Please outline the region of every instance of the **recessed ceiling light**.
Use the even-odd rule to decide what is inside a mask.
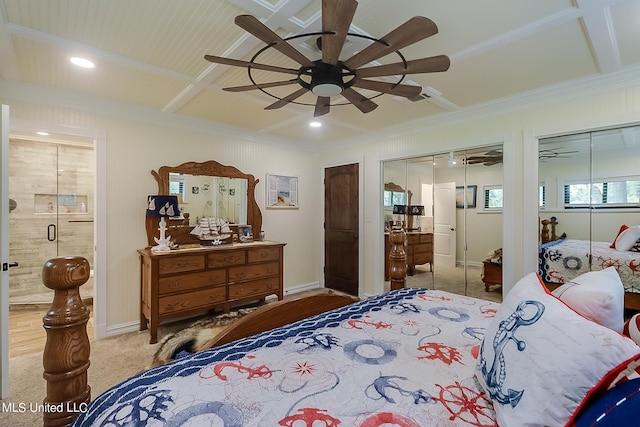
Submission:
[[[94,68],[95,64],[91,61],[87,59],[78,57],[73,57],[69,59],[72,63],[78,66],[85,68]]]
[[[47,132],[41,131],[36,132],[38,135],[43,136],[47,136],[51,135]]]
[[[313,121],[309,123],[309,126],[312,127],[320,127],[322,126],[321,122],[317,121]]]

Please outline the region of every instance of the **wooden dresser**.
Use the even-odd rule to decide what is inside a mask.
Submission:
[[[186,317],[202,313],[216,307],[222,307],[225,312],[229,311],[231,306],[241,302],[258,300],[274,294],[281,300],[283,299],[283,253],[284,243],[268,242],[255,242],[177,250],[163,253],[154,253],[149,248],[138,250],[141,263],[141,305],[140,330],[150,328],[150,344],[157,343],[157,329],[160,321],[167,318]]]
[[[433,266],[433,233],[429,233],[412,231],[406,233],[407,237],[407,243],[405,247],[405,251],[407,259],[407,274],[411,276],[414,274],[415,269],[415,265],[430,264],[430,270]],[[389,280],[389,254],[391,247],[389,240],[389,233],[385,233],[385,280]]]

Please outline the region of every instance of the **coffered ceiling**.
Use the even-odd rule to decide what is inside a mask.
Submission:
[[[433,118],[543,90],[548,92],[582,80],[597,82],[597,78],[640,69],[640,0],[401,0],[360,0],[349,32],[379,38],[414,16],[425,16],[436,22],[440,33],[400,50],[407,60],[443,54],[449,56],[452,64],[447,72],[411,75],[403,82],[423,87],[421,99],[413,101],[384,94],[374,100],[380,107],[365,115],[351,105],[332,107],[330,113],[321,117],[322,128],[312,130],[308,125],[313,116],[313,106],[291,104],[277,110],[263,110],[275,100],[260,91],[229,93],[221,88],[251,84],[245,68],[210,63],[202,57],[207,54],[248,61],[265,44],[233,23],[236,15],[252,14],[282,37],[321,31],[321,0],[0,0],[0,87],[39,91],[59,98],[61,104],[71,103],[89,108],[102,104],[121,106],[121,111],[143,111],[163,118],[236,131],[301,145],[352,138],[413,122]],[[313,37],[301,37],[290,42],[312,61],[321,57]],[[340,58],[345,59],[367,46],[366,38],[348,36]],[[290,60],[271,49],[260,56],[260,63],[289,67]],[[70,56],[83,56],[96,63],[94,69],[80,69],[69,63]],[[262,82],[284,80],[282,75],[263,71]],[[297,88],[285,87],[274,89],[276,96],[284,96]],[[398,60],[391,55],[377,61],[382,64]]]

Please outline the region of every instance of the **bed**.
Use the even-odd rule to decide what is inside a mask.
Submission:
[[[622,251],[611,248],[611,242],[593,242],[586,240],[565,239],[548,242],[540,245],[539,256],[539,272],[545,282],[560,284],[564,283],[579,275],[591,270],[600,270],[612,266],[616,268],[624,285],[625,292],[632,293],[640,293],[640,252]]]
[[[555,235],[555,227],[549,239],[549,232],[546,228],[547,224],[557,225],[554,218],[551,222],[543,219],[541,236],[547,236],[539,246],[538,271],[543,280],[551,289],[570,281],[576,277],[589,271],[603,270],[608,267],[614,267],[621,278],[625,291],[625,307],[635,310],[640,310],[640,252],[631,250],[623,250],[612,248],[612,242],[596,242],[563,238]],[[502,283],[501,249],[497,249],[487,256],[483,263],[483,269],[482,278],[487,292],[491,285]],[[635,237],[632,233],[631,238]]]
[[[579,411],[583,413],[587,389],[613,385],[624,371],[637,367],[640,348],[629,339],[583,318],[548,293],[534,274],[514,287],[514,297],[500,304],[436,290],[404,288],[368,298],[288,325],[192,354],[134,376],[97,397],[79,416],[74,426],[147,425],[312,426],[350,426],[371,427],[383,425],[413,427],[432,425],[468,426],[523,425],[521,421],[534,419],[546,425],[563,425]],[[579,341],[568,344],[578,353],[567,359],[567,336]],[[566,318],[569,322],[568,330],[558,332],[558,317]],[[577,393],[570,405],[563,401],[572,393]],[[565,376],[572,378],[569,387],[564,386]],[[574,379],[573,372],[586,375]]]
[[[282,323],[274,319],[275,307],[256,310],[194,353],[181,355],[177,360],[140,373],[111,388],[86,405],[79,405],[75,426],[149,425],[301,426],[343,426],[374,427],[382,425],[412,427],[432,425],[463,426],[561,425],[582,426],[591,411],[626,384],[640,381],[640,347],[627,337],[583,316],[547,291],[538,275],[529,274],[514,285],[501,304],[437,290],[402,288],[347,304],[343,298],[336,308],[235,340],[249,331],[263,329],[261,322]],[[318,310],[312,296],[289,303],[287,311],[301,317],[305,309]],[[607,415],[638,407],[640,393],[635,393]],[[67,301],[74,295],[65,289]]]
[[[79,418],[76,425],[137,425],[146,418],[149,424],[180,425],[188,420],[223,419],[224,425],[275,426],[311,425],[316,421],[328,426],[347,425],[377,426],[385,422],[414,426],[432,425],[429,421],[438,420],[456,425],[493,425],[494,415],[490,400],[484,396],[474,376],[475,357],[484,329],[497,310],[497,304],[438,291],[405,288],[377,296],[245,339],[191,355],[140,374],[99,396]]]

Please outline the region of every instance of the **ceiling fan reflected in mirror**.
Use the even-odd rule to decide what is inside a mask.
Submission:
[[[502,150],[494,149],[496,150],[491,150],[484,154],[485,155],[470,156],[466,158],[466,164],[482,164],[486,166],[491,166],[503,163],[503,155]]]
[[[578,150],[562,151],[565,147],[557,147],[553,149],[539,149],[539,157],[540,161],[544,162],[551,159],[563,158],[564,159],[573,158],[567,154],[575,154],[580,152]]]
[[[251,85],[224,88],[225,91],[238,92],[259,90],[278,100],[264,109],[278,109],[290,103],[301,105],[314,105],[314,118],[329,113],[331,106],[352,104],[363,113],[371,112],[379,106],[371,100],[386,93],[411,99],[423,92],[421,86],[402,84],[405,75],[448,71],[451,62],[447,56],[441,55],[407,61],[399,50],[438,33],[437,25],[428,18],[419,16],[410,19],[380,39],[348,32],[358,4],[356,0],[322,0],[322,32],[302,34],[283,39],[252,15],[241,15],[234,18],[237,25],[264,42],[266,46],[261,49],[248,61],[238,60],[205,54],[205,59],[214,63],[247,68]],[[317,45],[321,49],[322,59],[312,61],[287,42],[297,38],[318,36]],[[256,62],[259,56],[268,49],[275,49],[301,65],[298,69],[275,66]],[[345,61],[339,59],[347,36],[371,40],[371,44]],[[256,82],[251,70],[263,70],[295,76],[285,80],[270,82]],[[275,96],[267,89],[297,84],[299,88],[284,97]],[[383,65],[367,65],[389,54],[395,54],[400,58],[399,62]],[[315,104],[304,103],[295,101],[310,91],[317,98]],[[379,93],[368,98],[355,89],[362,89]],[[391,82],[370,79],[398,76],[397,81]],[[332,98],[341,95],[347,103],[332,103]]]
[[[470,156],[465,159],[466,164],[482,164],[486,166],[491,166],[503,163],[503,155],[502,150],[497,149],[495,150],[491,150],[482,155]],[[564,159],[571,158],[570,154],[574,154],[580,152],[575,150],[563,151],[563,147],[559,147],[552,149],[539,149],[539,158],[541,162],[544,162],[551,159],[562,158]]]

